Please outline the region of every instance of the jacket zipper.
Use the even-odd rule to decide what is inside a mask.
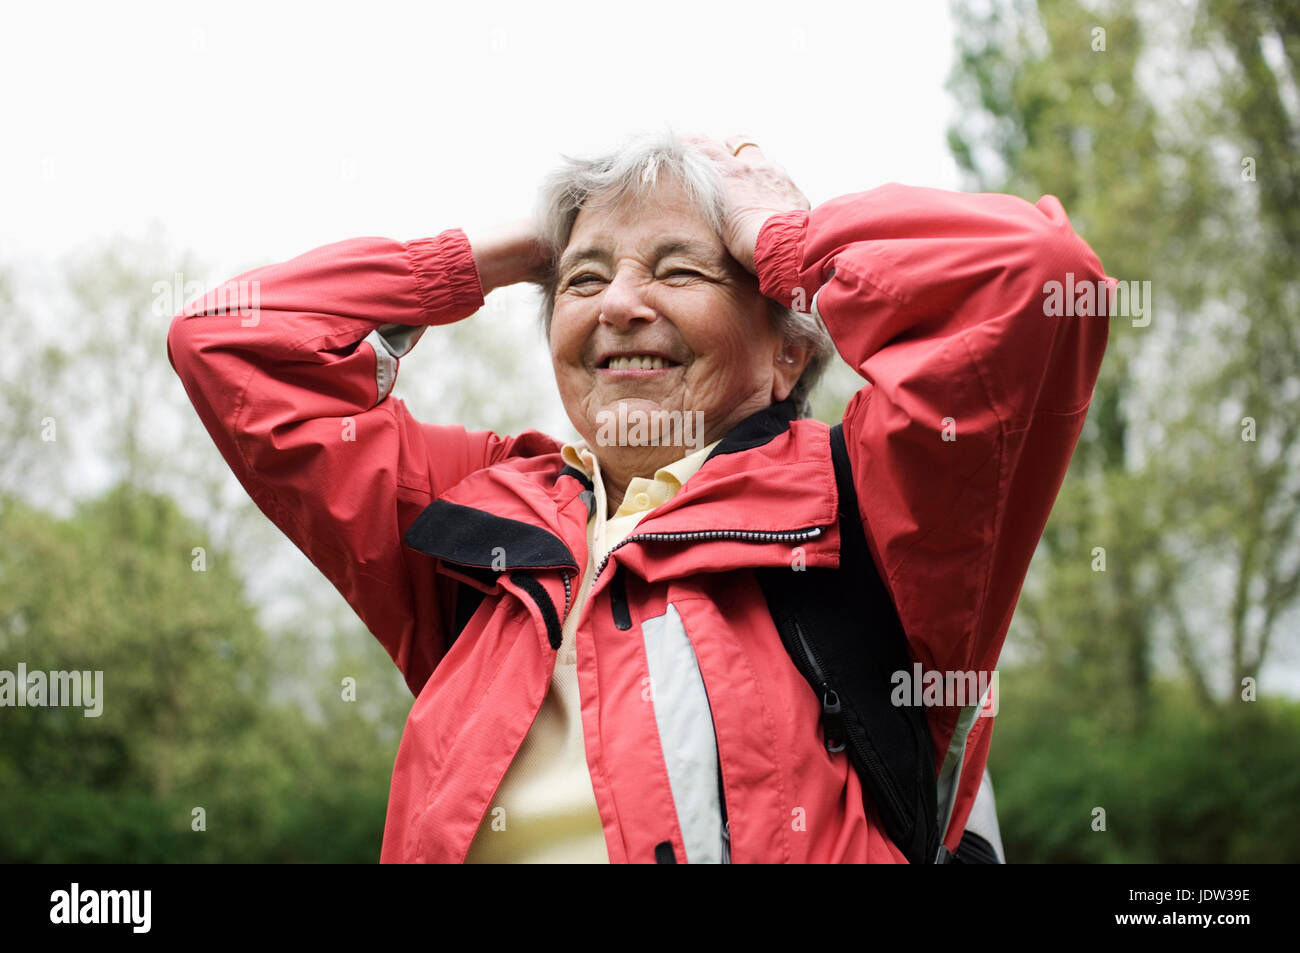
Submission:
[[[602,559],[595,572],[592,580],[599,577],[614,551],[629,543],[653,539],[681,541],[693,541],[707,539],[735,539],[748,542],[800,541],[819,537],[823,530],[820,526],[801,530],[777,531],[709,530],[698,531],[636,534],[628,537],[611,548]],[[718,790],[722,829],[721,857],[723,863],[731,864],[730,833],[719,751],[718,756]],[[621,629],[629,626],[620,623],[621,610],[615,589],[611,589],[611,607],[615,614],[615,625]],[[800,632],[800,640],[811,658],[811,649]],[[836,697],[836,711],[838,711],[838,697]],[[715,751],[716,747],[716,728],[715,724]]]
[[[611,548],[602,559],[596,570],[595,577],[598,577],[614,552],[630,543],[654,539],[682,541],[694,541],[708,539],[734,539],[747,542],[767,542],[800,541],[814,538],[821,535],[823,527],[813,527],[805,530],[781,531],[707,530],[699,531],[636,534],[628,537]]]
[[[815,650],[804,634],[798,620],[793,619],[794,633],[807,668],[819,685],[822,697],[822,720],[826,750],[830,753],[837,753],[844,750],[847,741],[861,760],[870,765],[872,774],[882,781],[884,794],[896,816],[905,815],[904,806],[881,761],[871,750],[846,731],[842,707],[837,693],[829,683],[824,673],[824,667]]]
[[[845,734],[842,707],[837,693],[828,682],[819,658],[811,645],[807,640],[797,619],[793,620],[795,635],[807,666],[818,683],[822,700],[822,718],[825,748],[830,753],[837,753],[845,749]]]
[[[611,610],[616,627],[621,630],[631,629],[630,609],[623,584],[623,566],[615,570],[615,575],[610,585],[611,603]],[[715,752],[718,758],[717,786],[722,827],[721,832],[721,862],[730,864],[730,834],[721,766],[720,753],[717,749],[716,738],[716,724],[713,720],[711,699],[708,699],[710,719],[714,726],[715,742]]]

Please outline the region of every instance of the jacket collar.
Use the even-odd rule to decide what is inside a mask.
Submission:
[[[793,547],[801,546],[807,566],[838,565],[837,499],[826,426],[817,421],[797,419],[793,404],[787,400],[758,411],[731,429],[676,495],[646,516],[626,542],[646,542],[647,546],[621,545],[612,555],[650,580],[702,571],[716,571],[748,565],[789,565]],[[591,482],[556,452],[539,457],[514,459],[472,473],[428,506],[404,537],[408,546],[469,571],[469,575],[487,585],[505,569],[562,569],[579,572],[587,557],[586,530],[593,499]],[[820,533],[801,541],[777,538],[780,534],[819,529]]]

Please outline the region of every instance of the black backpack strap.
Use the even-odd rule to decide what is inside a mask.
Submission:
[[[971,865],[976,864],[1002,864],[993,845],[985,838],[971,830],[967,830],[963,834],[957,849],[953,854],[950,863]]]
[[[932,863],[939,855],[936,778],[933,751],[924,711],[919,707],[893,705],[894,673],[910,671],[911,661],[903,629],[891,599],[873,561],[863,529],[842,426],[836,425],[829,434],[839,498],[841,565],[839,570],[769,567],[755,570],[781,638],[797,667],[821,699],[825,740],[828,752],[846,751],[891,840],[911,863]]]

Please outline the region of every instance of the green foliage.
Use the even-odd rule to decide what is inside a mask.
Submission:
[[[1300,815],[1294,809],[1300,787],[1300,703],[1275,699],[1236,703],[1218,710],[1206,710],[1184,688],[1160,682],[1149,721],[1141,732],[1115,731],[1088,711],[1063,711],[1059,701],[1067,692],[1049,690],[1051,678],[1041,671],[1018,669],[1003,672],[1001,708],[990,759],[1004,844],[1010,862],[1135,863],[1182,863],[1295,862],[1300,859]],[[1105,810],[1105,830],[1093,830],[1097,807]]]
[[[103,671],[102,715],[88,719],[80,708],[29,707],[0,709],[0,861],[376,861],[396,737],[393,726],[395,685],[353,654],[350,670],[363,686],[358,695],[390,701],[377,707],[342,701],[334,673],[301,657],[278,661],[223,551],[204,549],[202,571],[195,571],[194,547],[206,545],[203,532],[166,498],[119,487],[78,507],[72,518],[56,519],[10,499],[3,503],[4,544],[0,554],[0,668]],[[313,713],[275,696],[274,684],[289,670],[318,689]],[[194,807],[204,808],[206,830],[190,829]]]

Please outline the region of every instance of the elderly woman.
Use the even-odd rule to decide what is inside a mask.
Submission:
[[[748,140],[661,135],[633,138],[614,154],[568,164],[546,181],[537,215],[489,234],[447,230],[409,243],[369,238],[341,242],[234,279],[258,284],[261,310],[253,317],[228,312],[220,288],[173,320],[168,353],[207,429],[255,502],[331,580],[390,654],[416,697],[396,759],[382,853],[383,861],[900,862],[917,856],[895,841],[843,745],[830,743],[828,695],[819,696],[781,638],[759,574],[835,569],[856,537],[870,555],[849,593],[878,577],[918,670],[985,674],[994,668],[1024,576],[1083,424],[1107,338],[1105,318],[1045,315],[1044,284],[1106,280],[1098,259],[1074,233],[1059,202],[888,185],[811,207],[787,175]],[[532,430],[512,437],[417,421],[391,393],[399,360],[429,328],[473,316],[493,289],[521,281],[539,284],[556,384],[579,439],[569,444]],[[956,849],[982,777],[991,731],[977,704],[940,699],[926,711],[943,845]],[[841,456],[834,456],[826,425],[808,418],[808,396],[834,348],[866,380],[843,414]]]

